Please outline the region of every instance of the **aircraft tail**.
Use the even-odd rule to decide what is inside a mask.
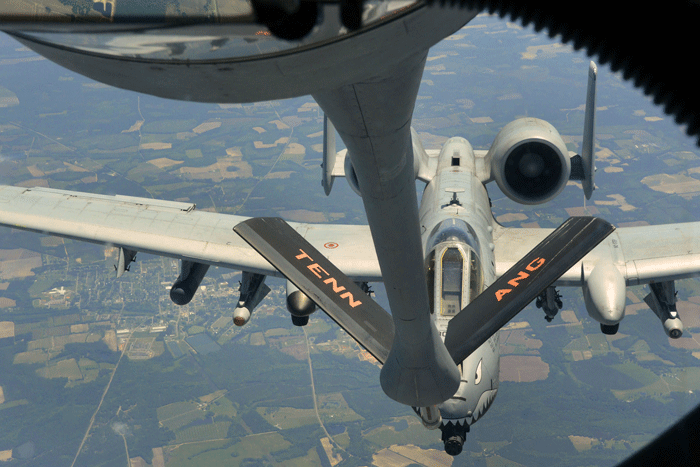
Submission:
[[[595,172],[595,155],[594,155],[596,90],[597,74],[597,67],[595,63],[591,61],[589,66],[587,90],[582,147],[580,155],[576,155],[571,158],[571,169],[570,180],[577,180],[582,182],[582,186],[586,199],[590,199],[595,188],[594,180]]]

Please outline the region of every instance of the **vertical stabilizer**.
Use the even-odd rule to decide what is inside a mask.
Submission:
[[[594,188],[595,163],[594,156],[595,120],[596,92],[597,68],[595,63],[591,61],[589,67],[586,104],[584,122],[584,129],[581,154],[584,176],[582,183],[583,188],[586,199],[590,199]]]

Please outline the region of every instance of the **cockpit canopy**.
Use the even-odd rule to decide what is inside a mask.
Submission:
[[[438,318],[450,319],[475,298],[483,290],[483,274],[478,252],[478,241],[475,233],[471,227],[463,221],[455,219],[449,219],[438,224],[433,231],[428,241],[429,253],[426,262],[426,276],[430,298],[431,314],[438,312]]]
[[[426,251],[432,250],[439,244],[449,242],[455,242],[464,243],[476,251],[480,251],[478,238],[472,227],[464,221],[459,219],[447,219],[437,224],[433,229],[428,239]]]

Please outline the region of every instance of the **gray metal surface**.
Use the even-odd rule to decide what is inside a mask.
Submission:
[[[233,227],[248,218],[244,217],[198,211],[190,204],[131,197],[98,195],[50,189],[0,186],[0,225],[56,235],[100,244],[113,245],[131,250],[281,277],[277,270],[232,231]],[[321,225],[290,223],[294,228],[355,281],[381,281],[381,272],[372,244],[372,238],[368,226],[338,225]]]
[[[429,316],[429,299],[423,271],[423,252],[421,241],[415,185],[415,172],[410,127],[412,114],[428,50],[419,50],[380,78],[359,82],[330,91],[316,92],[312,95],[333,123],[348,149],[357,178],[383,277],[392,314],[396,336],[390,355],[380,374],[381,387],[389,397],[407,405],[423,407],[438,404],[453,395],[459,384],[459,372],[439,339],[439,335]]]
[[[323,138],[323,150],[322,173],[322,184],[326,196],[330,195],[334,180],[333,173],[337,158],[335,138],[335,128],[326,115],[324,115]]]
[[[584,258],[565,273],[555,284],[562,286],[582,286],[581,273],[582,269],[589,275],[600,259],[611,260],[626,280],[627,285],[638,285],[657,281],[674,280],[700,276],[700,222],[683,223],[619,228]],[[524,255],[550,233],[552,229],[505,228],[498,226],[494,230],[494,237],[496,264],[496,275],[501,276]]]
[[[68,69],[109,85],[171,99],[217,103],[242,103],[295,97],[338,88],[344,85],[383,76],[417,51],[424,51],[461,27],[476,15],[477,11],[453,7],[437,8],[421,4],[386,17],[355,32],[338,36],[338,28],[329,32],[328,38],[297,47],[295,42],[278,41],[270,48],[256,35],[260,30],[258,26],[249,27],[247,40],[240,38],[240,28],[223,24],[196,25],[140,32],[109,36],[103,41],[108,44],[124,44],[124,49],[138,50],[138,43],[144,43],[144,49],[164,50],[162,56],[129,56],[128,52],[117,54],[104,48],[103,53],[97,45],[89,50],[80,50],[77,46],[97,41],[94,37],[70,34],[62,40],[58,37],[44,38],[13,32],[12,36],[34,51]],[[222,58],[214,44],[228,44],[239,43],[244,50],[240,55],[234,50]],[[178,55],[169,52],[168,42],[175,42]],[[338,18],[337,5],[329,5],[337,10],[328,13],[327,18]],[[198,47],[203,54],[192,53],[190,49]]]

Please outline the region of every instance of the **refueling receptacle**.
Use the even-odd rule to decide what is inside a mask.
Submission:
[[[585,279],[582,287],[585,306],[589,316],[599,322],[601,330],[605,335],[615,335],[618,331],[620,321],[625,317],[626,285],[625,280],[619,270],[611,261],[601,260],[594,267],[590,273],[584,274],[585,269],[582,264],[582,275]]]

